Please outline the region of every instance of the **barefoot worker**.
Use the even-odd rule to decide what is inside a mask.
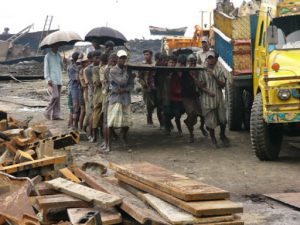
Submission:
[[[109,134],[110,140],[112,135],[112,128],[121,128],[123,141],[125,146],[124,147],[128,148],[127,141],[127,134],[132,123],[131,118],[131,110],[130,106],[131,102],[131,92],[134,85],[132,77],[128,74],[125,65],[127,58],[127,53],[123,50],[119,50],[117,53],[118,58],[118,62],[116,66],[112,67],[110,71],[109,78],[110,85],[109,87],[110,91],[108,111],[108,119],[107,123],[109,128]]]
[[[51,99],[44,113],[45,118],[50,120],[52,116],[52,120],[63,120],[60,116],[60,112],[61,110],[60,106],[60,102],[62,83],[62,73],[63,67],[64,67],[62,58],[58,52],[58,46],[54,45],[49,52],[45,55],[44,62],[44,73],[45,81],[46,79],[48,85],[51,89]]]

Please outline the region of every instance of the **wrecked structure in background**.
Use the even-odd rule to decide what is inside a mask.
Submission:
[[[47,35],[58,30],[50,30],[53,17],[46,16],[46,19],[43,31],[31,32],[30,31],[34,25],[32,24],[26,27],[17,33],[15,34],[9,34],[9,28],[6,27],[4,31],[0,36],[0,80],[15,78],[20,79],[35,79],[43,78],[43,68],[44,52],[39,51],[38,46],[42,39]]]

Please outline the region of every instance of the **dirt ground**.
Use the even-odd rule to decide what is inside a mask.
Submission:
[[[188,133],[184,126],[184,137],[177,138],[175,132],[170,136],[166,136],[156,127],[145,126],[145,113],[133,113],[134,125],[130,130],[129,137],[132,152],[124,151],[117,141],[111,153],[104,155],[97,153],[98,144],[92,144],[84,142],[74,148],[72,152],[75,160],[79,165],[86,161],[111,161],[119,163],[146,161],[157,164],[174,171],[204,182],[230,191],[232,200],[243,203],[244,207],[243,218],[248,225],[300,225],[300,212],[294,209],[266,198],[261,194],[268,193],[291,192],[300,192],[300,151],[285,140],[279,161],[273,162],[262,162],[257,159],[252,151],[251,146],[249,132],[227,132],[231,142],[231,147],[227,148],[213,149],[209,139],[201,135],[197,128],[195,136],[197,140],[192,144],[188,144]],[[43,122],[56,129],[67,129],[68,112],[66,92],[62,93],[62,109],[64,121],[45,121],[42,115],[44,107],[30,107],[13,103],[13,95],[28,99],[47,101],[46,86],[44,81],[34,81],[19,83],[2,81],[0,85],[0,109],[8,112],[16,118],[24,119],[28,116],[34,116],[33,122]]]

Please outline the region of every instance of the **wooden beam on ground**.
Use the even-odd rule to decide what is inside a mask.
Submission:
[[[122,188],[116,184],[111,184],[102,178],[100,177],[92,176],[85,172],[79,169],[75,169],[75,174],[87,183],[91,187],[95,189],[119,196],[123,199],[122,203],[119,207],[137,221],[142,224],[168,224],[164,219],[160,217],[157,213],[138,198],[134,195]]]
[[[272,199],[283,203],[287,205],[291,206],[295,208],[300,209],[300,193],[274,193],[272,194],[264,194],[264,196],[265,196]]]
[[[229,200],[202,201],[186,202],[173,196],[163,192],[148,185],[139,182],[135,180],[118,173],[114,175],[121,181],[127,184],[129,184],[139,189],[149,193],[170,203],[198,217],[203,216],[211,216],[226,215],[238,213],[243,213],[243,208],[241,204],[235,203]]]
[[[79,178],[72,172],[66,167],[66,168],[59,169],[59,172],[66,178],[71,181],[76,182],[74,183],[79,183],[81,182]]]
[[[81,218],[87,214],[89,212],[93,211],[97,211],[99,210],[101,216],[101,220],[103,225],[109,225],[118,224],[122,222],[122,218],[120,213],[113,208],[105,209],[85,208],[71,208],[67,210],[70,221],[73,224],[77,224],[80,218]]]
[[[18,150],[15,155],[14,160],[15,163],[22,162],[32,161],[34,160],[30,154],[21,150]]]
[[[12,129],[8,130],[2,131],[4,132],[2,133],[10,137],[14,137],[21,136],[21,135],[24,131],[24,129]]]
[[[57,191],[52,189],[51,187],[47,187],[49,186],[44,183],[46,182],[42,182],[36,185],[36,187],[37,191],[39,192],[41,196],[48,195],[53,195],[61,193]]]
[[[43,222],[50,222],[48,219],[47,215],[49,210],[51,209],[60,208],[69,208],[80,207],[87,208],[92,206],[88,203],[77,198],[63,194],[58,194],[56,195],[51,195],[39,196],[35,197],[39,206],[39,207],[42,211],[43,215]]]
[[[14,137],[12,138],[14,142],[18,145],[23,147],[28,145],[36,141],[37,138],[35,137],[24,138],[18,137]]]
[[[226,222],[235,220],[233,215],[224,216],[208,217],[196,217],[186,212],[181,209],[174,206],[150,194],[144,193],[146,194],[141,194],[141,197],[151,206],[157,211],[159,212],[161,216],[165,218],[166,220],[172,224],[180,224],[178,225],[187,224],[203,224],[207,223]]]
[[[122,203],[122,199],[117,196],[109,194],[78,184],[75,183],[62,178],[56,178],[56,179],[49,181],[45,183],[49,185],[54,189],[60,191],[64,193],[80,199],[94,204],[97,205],[97,204],[101,206],[108,207],[114,206]]]
[[[45,139],[39,141],[38,144],[35,149],[36,154],[38,158],[38,159],[46,157],[50,157],[53,156],[54,152],[54,144],[53,140],[49,140]]]
[[[84,201],[65,194],[58,194],[54,195],[36,196],[37,202],[39,204],[40,208],[46,209],[57,208],[62,208],[81,207],[89,207],[92,205]]]
[[[229,198],[229,192],[226,191],[219,188],[208,185],[179,174],[173,172],[152,164],[145,162],[142,163],[119,165],[110,162],[110,168],[126,176],[139,182],[160,190],[182,200],[187,201],[210,200],[224,199]]]
[[[40,167],[46,167],[44,166],[59,164],[66,163],[66,156],[64,155],[62,156],[48,157],[41,159],[21,163],[4,167],[0,167],[0,171],[10,174],[11,174],[22,171],[29,170]]]
[[[0,131],[4,131],[8,129],[8,123],[7,119],[1,119],[0,122]]]

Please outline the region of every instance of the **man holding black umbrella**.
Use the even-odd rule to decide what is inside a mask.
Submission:
[[[46,79],[48,85],[51,89],[52,96],[48,106],[47,107],[44,113],[45,118],[50,120],[52,116],[52,120],[63,120],[60,116],[60,100],[62,84],[62,73],[63,67],[64,67],[62,58],[58,52],[58,47],[57,45],[53,45],[50,51],[46,55],[44,59],[44,73],[45,81]]]

